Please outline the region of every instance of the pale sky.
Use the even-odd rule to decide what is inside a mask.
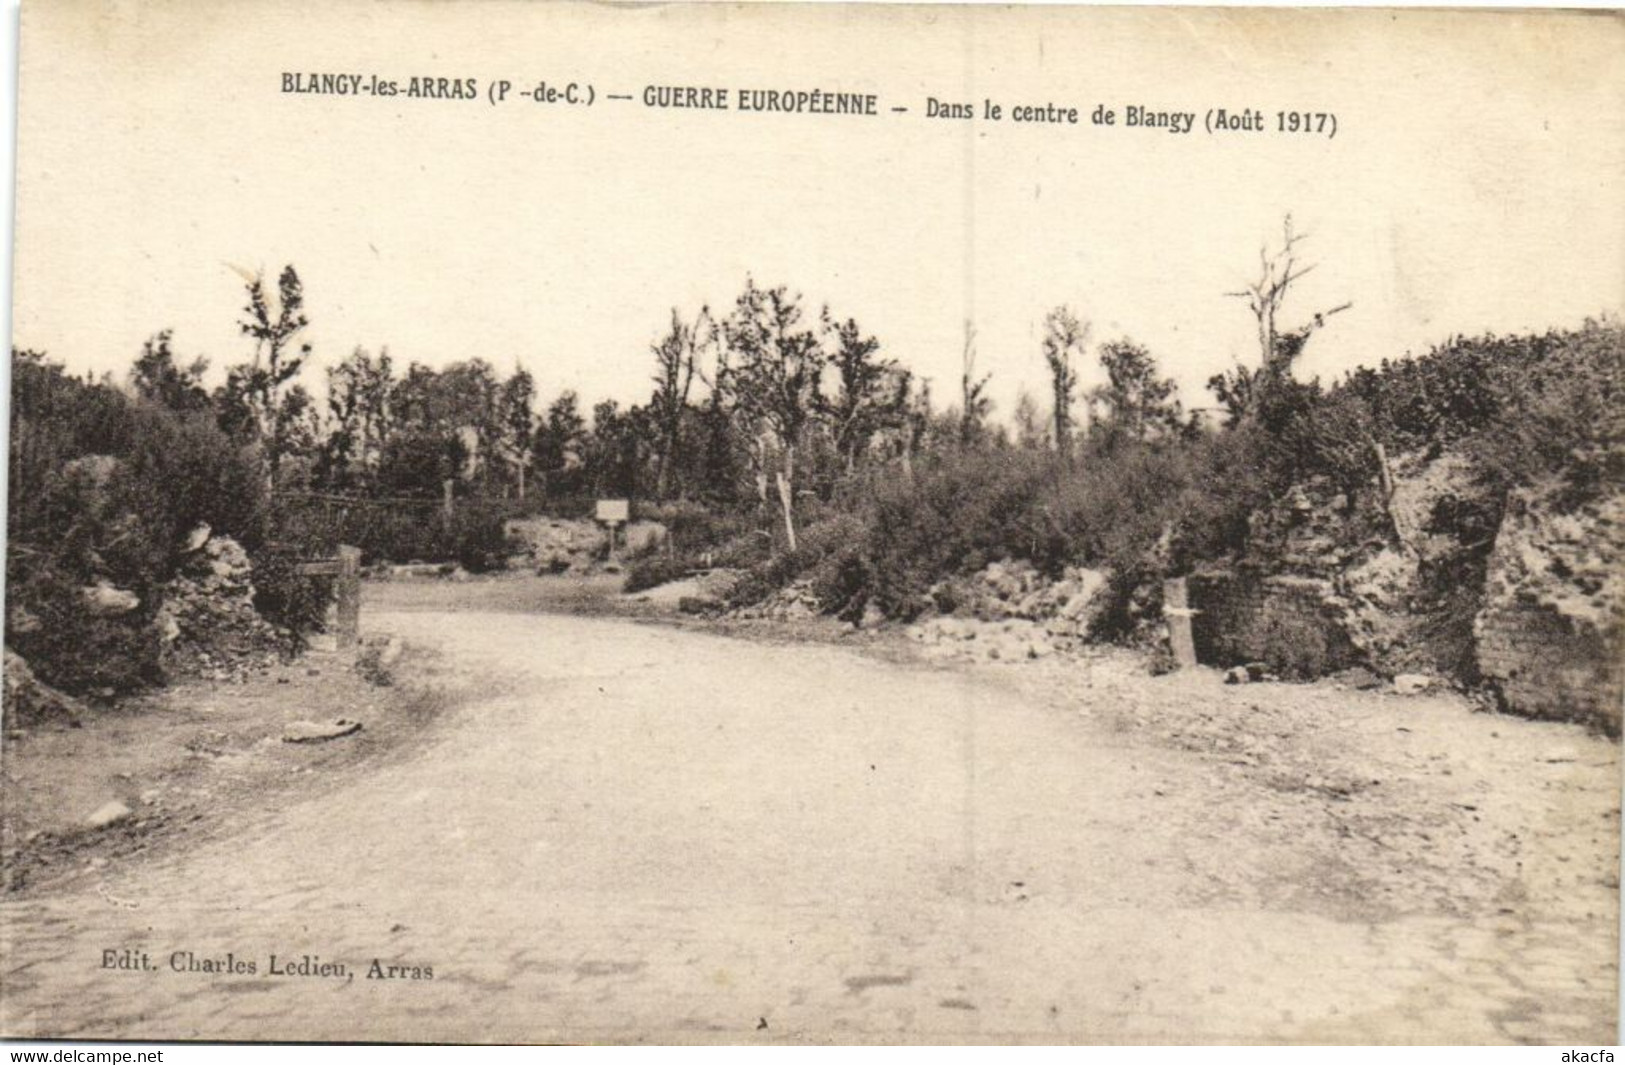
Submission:
[[[146,335],[172,326],[180,355],[204,354],[219,368],[250,353],[235,325],[244,298],[239,270],[296,265],[305,283],[315,357],[307,385],[358,344],[436,366],[473,357],[534,372],[544,403],[566,388],[629,402],[647,398],[652,343],[674,307],[727,309],[749,273],[856,319],[949,402],[957,390],[962,321],[974,319],[1001,418],[1023,385],[1044,397],[1040,320],[1063,301],[1092,323],[1095,342],[1127,335],[1149,346],[1197,405],[1206,376],[1256,352],[1246,306],[1224,296],[1255,273],[1258,249],[1291,210],[1319,267],[1289,302],[1283,323],[1348,299],[1354,304],[1313,341],[1303,370],[1330,376],[1463,333],[1533,331],[1620,309],[1625,296],[1625,70],[1619,62],[1625,21],[1606,14],[1057,9],[639,7],[506,3],[109,3],[28,4],[22,51],[14,340],[82,369],[125,371]],[[640,98],[647,84],[876,92],[883,113],[875,118],[646,109]],[[477,78],[476,102],[283,94],[284,71]],[[1336,138],[1201,131],[1208,107],[1329,110],[1339,118]],[[1197,113],[1191,135],[1089,124],[1096,104]],[[593,84],[593,107],[486,101],[488,85]],[[1003,103],[1002,122],[925,119],[926,99]],[[1051,102],[1080,109],[1078,126],[1015,125],[1011,107]]]

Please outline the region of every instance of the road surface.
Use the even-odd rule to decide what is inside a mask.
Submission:
[[[1611,1041],[1612,943],[1578,929],[1431,912],[1364,919],[1333,906],[1252,904],[1211,888],[1202,871],[1217,850],[1237,878],[1263,884],[1285,875],[1278,854],[1223,853],[1236,813],[1180,781],[1199,779],[1191,752],[1136,745],[984,678],[884,663],[832,646],[773,646],[621,621],[469,611],[373,613],[368,623],[439,649],[476,690],[422,751],[290,804],[240,834],[58,894],[5,902],[4,1031],[98,1038],[465,1041],[1505,1041],[1522,1038]]]

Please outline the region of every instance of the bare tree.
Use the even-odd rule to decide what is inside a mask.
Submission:
[[[289,265],[280,274],[275,295],[268,291],[263,274],[255,274],[247,278],[248,303],[239,326],[242,333],[255,341],[252,362],[233,368],[228,375],[228,393],[239,398],[249,414],[254,428],[265,449],[268,477],[274,486],[281,458],[293,448],[292,430],[301,424],[310,398],[291,383],[312,351],[309,343],[293,344],[309,322],[304,313],[302,284],[293,266]]]
[[[984,393],[992,375],[988,374],[976,377],[976,331],[973,323],[967,319],[964,324],[964,340],[962,352],[961,404],[959,433],[959,441],[962,446],[968,446],[980,439],[985,421],[992,411],[992,400]]]
[[[1072,410],[1078,382],[1078,372],[1073,359],[1085,352],[1090,329],[1065,305],[1053,308],[1044,319],[1045,333],[1042,343],[1043,353],[1051,375],[1053,399],[1054,446],[1062,456],[1071,456]]]
[[[1232,392],[1243,391],[1255,397],[1261,384],[1264,388],[1290,377],[1292,367],[1313,332],[1322,326],[1327,318],[1353,306],[1348,302],[1313,315],[1309,322],[1295,329],[1282,332],[1278,325],[1278,315],[1294,284],[1315,269],[1318,264],[1301,262],[1300,246],[1309,236],[1295,230],[1291,215],[1286,214],[1283,224],[1283,237],[1280,247],[1272,252],[1267,243],[1259,251],[1260,269],[1258,278],[1243,289],[1225,294],[1231,297],[1245,299],[1255,318],[1260,347],[1260,380],[1253,382],[1253,387],[1231,388]]]
[[[669,495],[671,472],[678,465],[684,415],[688,409],[689,396],[698,370],[700,354],[716,345],[719,331],[707,307],[702,308],[693,324],[685,323],[677,309],[673,307],[669,332],[651,349],[656,357],[655,389],[650,402],[650,410],[657,427],[656,456],[656,495],[663,500]]]
[[[821,317],[823,335],[828,345],[827,360],[836,375],[836,389],[833,397],[819,396],[818,410],[827,420],[838,451],[842,457],[848,474],[855,470],[860,456],[867,451],[876,434],[902,422],[908,398],[908,383],[894,360],[878,357],[880,342],[874,337],[865,335],[853,318],[838,322],[825,307]]]
[[[904,477],[912,482],[914,474],[913,457],[925,449],[932,429],[933,405],[930,379],[920,379],[918,387],[914,389],[912,375],[907,371],[901,371],[900,388],[905,404],[904,417],[900,426],[900,451]]]
[[[788,547],[793,551],[797,548],[794,514],[794,496],[798,457],[803,435],[819,406],[819,382],[825,361],[816,334],[800,325],[803,315],[799,298],[784,287],[763,290],[749,280],[724,328],[727,343],[737,357],[729,373],[740,414],[754,441],[752,452],[757,465],[759,486],[765,496],[765,480],[770,464],[780,500]]]

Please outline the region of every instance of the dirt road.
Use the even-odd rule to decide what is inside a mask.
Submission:
[[[988,678],[888,664],[830,646],[771,646],[613,620],[519,614],[372,612],[369,623],[442,650],[477,691],[426,751],[288,808],[239,836],[63,894],[3,904],[5,1032],[127,1038],[631,1041],[868,1040],[1217,1041],[1612,1041],[1616,946],[1608,913],[1541,915],[1507,906],[1357,912],[1298,892],[1265,890],[1317,862],[1330,843],[1309,837],[1255,850],[1235,841],[1248,812],[1218,801],[1194,752],[1139,742]],[[1585,757],[1609,757],[1604,741],[1582,741]]]

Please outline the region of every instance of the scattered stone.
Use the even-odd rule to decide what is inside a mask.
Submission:
[[[80,726],[83,707],[76,700],[38,680],[23,657],[7,647],[4,652],[3,713],[4,728],[9,731],[47,724],[76,728]]]
[[[1250,683],[1253,679],[1250,672],[1246,666],[1236,666],[1227,670],[1225,674],[1225,683],[1230,685]]]
[[[255,610],[251,560],[235,539],[212,536],[184,556],[179,573],[161,591],[155,625],[159,639],[160,662],[168,676],[205,676],[225,680],[242,678],[254,669],[276,660],[288,649],[288,638],[265,621]]]
[[[724,608],[724,604],[719,600],[713,597],[700,595],[701,596],[682,596],[678,602],[678,609],[680,613],[703,616],[720,613]]]
[[[87,608],[92,615],[100,617],[120,616],[139,608],[141,600],[135,593],[116,587],[105,579],[80,590]]]
[[[102,829],[130,818],[134,812],[122,802],[117,800],[112,800],[97,809],[84,819],[84,826],[93,829]]]
[[[1355,666],[1335,674],[1334,679],[1339,683],[1353,690],[1374,690],[1385,686],[1382,678],[1368,669],[1359,666]]]
[[[1393,687],[1396,694],[1405,695],[1419,694],[1428,690],[1433,686],[1433,678],[1420,674],[1400,674],[1394,678]]]
[[[756,618],[783,621],[805,620],[823,614],[823,605],[811,589],[811,581],[797,580],[781,588],[760,603],[733,611],[733,616],[748,619]]]
[[[540,575],[590,572],[607,561],[609,543],[605,527],[593,521],[538,517],[508,520],[504,526],[504,533],[511,547],[518,550],[510,557],[509,564],[533,568]],[[632,555],[649,552],[666,540],[666,527],[656,522],[632,521],[617,531],[617,552]]]
[[[293,743],[320,742],[352,734],[363,728],[360,722],[341,718],[329,723],[318,723],[301,720],[289,723],[284,730],[282,738],[284,742]]]

